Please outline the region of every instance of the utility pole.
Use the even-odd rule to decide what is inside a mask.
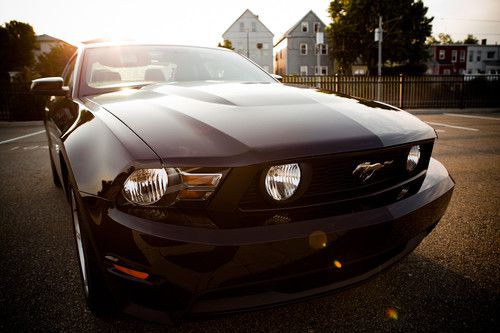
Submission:
[[[378,41],[378,74],[377,95],[377,100],[381,101],[380,100],[381,96],[381,86],[382,64],[382,50],[383,34],[382,21],[382,17],[383,16],[379,15],[379,24],[378,28],[375,29],[375,34],[374,38],[377,43]]]
[[[318,77],[317,80],[317,88],[321,87],[319,75],[320,76],[321,74],[320,66],[321,62],[321,58],[320,60],[322,45],[324,43],[324,39],[323,32],[316,32],[316,44],[317,62],[316,71],[315,75]]]

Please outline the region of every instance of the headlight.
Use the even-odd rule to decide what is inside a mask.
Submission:
[[[190,173],[175,168],[139,169],[134,171],[126,180],[123,186],[123,195],[127,201],[133,204],[145,206],[159,202],[163,198],[161,205],[169,206],[177,200],[206,200],[216,189],[222,177],[222,173]]]
[[[421,153],[420,152],[420,147],[421,146],[417,145],[411,148],[408,154],[406,168],[408,172],[411,172],[415,169],[419,162]]]
[[[265,187],[268,194],[276,201],[283,201],[289,199],[296,191],[299,185],[301,178],[301,173],[299,165],[296,163],[288,164],[273,166],[269,168],[265,178]]]
[[[153,204],[160,200],[166,192],[169,181],[168,180],[168,175],[165,169],[137,169],[127,179],[124,184],[124,196],[131,203],[139,205],[148,205]]]

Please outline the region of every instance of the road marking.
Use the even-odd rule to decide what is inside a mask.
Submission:
[[[500,116],[499,118],[493,117],[480,116],[468,115],[459,114],[447,113],[443,113],[443,115],[459,117],[468,118],[478,119],[491,120],[495,120],[499,121],[500,120]]]
[[[432,125],[445,127],[459,129],[471,131],[479,131],[478,129],[466,127],[450,125],[448,124],[433,122],[426,122],[427,124]]]
[[[19,146],[16,146],[10,149],[11,151],[16,150],[20,148]]]
[[[22,148],[25,150],[33,150],[39,147],[38,145],[34,146],[29,146]]]
[[[45,132],[45,130],[42,130],[40,131],[25,135],[10,139],[3,141],[0,142],[0,144],[3,144],[14,141],[29,137],[40,134]]]

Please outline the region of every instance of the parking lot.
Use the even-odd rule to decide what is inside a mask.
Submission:
[[[485,114],[439,114],[418,116],[437,130],[439,136],[432,155],[446,166],[456,182],[455,192],[445,217],[415,251],[399,263],[365,283],[355,287],[310,300],[265,310],[207,318],[192,319],[171,330],[175,332],[247,332],[252,331],[295,332],[456,332],[497,331],[499,327],[500,289],[500,158],[500,113]],[[8,332],[23,331],[164,331],[166,327],[141,321],[122,315],[97,318],[86,309],[81,289],[69,210],[62,191],[52,185],[46,137],[41,122],[23,123],[0,123],[0,331]]]

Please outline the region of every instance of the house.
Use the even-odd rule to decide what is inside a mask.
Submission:
[[[467,45],[468,51],[467,49],[468,54],[467,58],[466,73],[469,74],[500,74],[500,45],[487,45],[485,43],[481,45]]]
[[[54,46],[67,45],[71,45],[71,44],[56,38],[49,35],[43,34],[44,35],[40,35],[36,36],[36,38],[38,45],[37,49],[34,50],[35,59],[39,59],[37,58],[42,54],[49,53]]]
[[[456,75],[465,73],[467,62],[466,63],[467,45],[461,44],[435,44],[430,46],[431,59],[428,63],[428,67],[427,74],[440,75]]]
[[[265,70],[272,73],[273,69],[273,59],[272,48],[274,35],[259,19],[258,15],[253,14],[248,8],[222,35],[223,39],[231,41],[233,47],[235,51],[245,56],[246,56],[259,65]]]
[[[323,33],[326,25],[322,22],[316,14],[311,10],[285,33],[277,42],[274,46],[274,53],[275,73],[281,75],[326,75],[333,74],[333,63],[328,54],[328,44],[324,43],[317,47],[316,42],[316,37],[318,32]],[[318,65],[318,57],[319,59],[319,68]]]

